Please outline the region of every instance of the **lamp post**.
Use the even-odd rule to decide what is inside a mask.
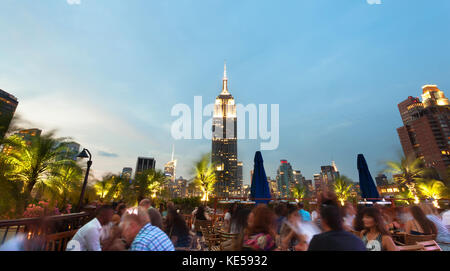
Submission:
[[[89,158],[89,160],[87,162],[87,168],[86,172],[85,177],[82,188],[81,193],[78,204],[77,211],[80,212],[81,210],[83,200],[88,179],[89,173],[90,168],[92,164],[92,159],[91,161],[92,156],[90,152],[86,149],[84,148],[81,153],[76,157],[81,158]]]

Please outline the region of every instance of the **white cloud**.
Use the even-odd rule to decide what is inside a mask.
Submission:
[[[80,5],[81,4],[81,0],[67,0],[67,3],[70,5]]]
[[[382,0],[367,0],[367,3],[370,5],[374,5],[375,4],[379,5],[382,4]]]
[[[152,137],[139,130],[128,122],[125,117],[114,113],[102,106],[101,101],[93,99],[84,99],[74,92],[52,92],[33,97],[24,98],[19,100],[19,105],[17,111],[24,119],[28,120],[33,124],[28,127],[34,127],[41,128],[43,132],[47,132],[52,129],[56,129],[57,136],[72,136],[74,140],[90,150],[95,156],[95,161],[93,166],[94,174],[97,178],[107,172],[118,172],[125,166],[132,166],[135,162],[136,157],[147,149],[154,150],[157,146],[157,142],[154,141]],[[100,155],[99,152],[110,153],[116,154],[117,157]]]

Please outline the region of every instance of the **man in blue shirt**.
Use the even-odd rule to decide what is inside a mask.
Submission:
[[[150,219],[147,213],[143,210],[139,209],[138,214],[126,214],[123,218],[121,223],[122,234],[127,244],[131,244],[130,249],[132,251],[175,251],[173,244],[167,235],[160,229],[150,224]]]
[[[301,217],[302,217],[302,221],[305,222],[311,221],[311,216],[309,212],[305,210],[304,211],[304,207],[303,203],[299,202],[301,203],[298,203],[299,211],[298,211]]]

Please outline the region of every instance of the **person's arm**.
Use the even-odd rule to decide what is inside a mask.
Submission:
[[[385,235],[385,236],[382,237],[382,245],[384,249],[384,250],[389,251],[397,251],[399,250],[390,236]]]
[[[86,242],[86,249],[89,251],[101,251],[100,236],[100,231],[96,228],[91,228],[89,229],[88,229],[84,238],[85,238]]]

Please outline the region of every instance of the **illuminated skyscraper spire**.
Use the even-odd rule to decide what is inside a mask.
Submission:
[[[224,67],[223,84],[222,95],[229,95],[230,93],[228,91],[228,84],[227,84],[228,82],[226,66],[226,62],[224,62]]]
[[[172,147],[172,152],[171,161],[174,161],[174,143]]]

